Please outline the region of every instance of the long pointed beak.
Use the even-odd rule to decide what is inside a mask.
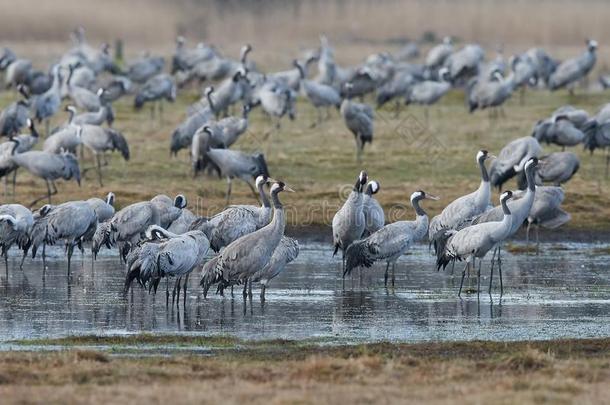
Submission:
[[[496,156],[492,154],[488,155],[488,158],[491,159],[497,159],[497,156]]]
[[[425,198],[428,199],[438,201],[436,200],[440,200],[440,197],[433,195],[429,194],[425,194]]]
[[[285,184],[284,188],[285,191],[292,192],[296,192],[293,189],[286,185]]]
[[[269,177],[268,177],[266,181],[266,183],[274,183],[278,181],[273,178]]]

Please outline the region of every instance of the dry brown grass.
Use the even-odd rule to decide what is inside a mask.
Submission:
[[[251,347],[247,345],[235,351],[222,351],[211,357],[180,355],[172,357],[117,357],[80,351],[70,351],[55,353],[0,353],[0,393],[3,403],[107,403],[135,402],[172,403],[393,403],[596,403],[603,402],[610,392],[610,348],[608,340],[597,340],[573,340],[553,342],[509,343],[477,342],[461,343],[391,344],[386,343],[343,347],[292,346],[289,351],[280,346],[266,345]]]

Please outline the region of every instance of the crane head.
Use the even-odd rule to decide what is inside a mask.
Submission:
[[[187,207],[187,201],[186,197],[182,194],[179,194],[175,197],[174,202],[174,207],[181,209],[183,209]]]

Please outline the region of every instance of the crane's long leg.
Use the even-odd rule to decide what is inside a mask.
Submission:
[[[250,280],[248,284],[248,293],[249,297],[252,297],[252,280]]]
[[[187,290],[187,286],[189,277],[189,273],[188,272],[185,276],[185,279],[183,285],[183,295],[184,293],[183,302],[183,307],[186,308]]]
[[[494,263],[497,250],[497,247],[493,252],[491,262],[490,279],[489,284],[489,288],[488,292],[490,296],[491,294],[492,285],[493,279],[493,275]]]
[[[392,287],[394,287],[395,283],[395,268],[396,262],[392,263],[391,283]]]
[[[479,260],[479,265],[477,273],[477,300],[479,300],[480,294],[480,286],[481,268],[483,260],[481,260],[483,259]]]
[[[166,277],[166,308],[170,307],[169,306],[169,279],[170,278]]]
[[[540,239],[538,233],[538,232],[540,229],[540,225],[536,224],[536,255],[537,257],[540,253]]]
[[[260,298],[262,302],[265,300],[266,285],[264,284],[262,284],[261,287]]]
[[[248,279],[246,279],[244,283],[243,291],[242,294],[244,298],[246,298],[248,294],[247,289],[248,283]]]
[[[464,281],[465,276],[469,265],[469,262],[467,261],[465,266],[462,272],[462,274],[460,286],[458,294],[458,297],[461,297],[461,293]]]
[[[501,265],[502,262],[500,256],[501,252],[499,250],[498,253],[498,268],[500,284],[500,288],[501,292],[500,293],[500,297],[502,297],[503,293],[503,281]]]
[[[74,248],[74,246],[73,242],[69,242],[68,246],[67,247],[68,265],[68,273],[70,272],[71,266],[71,260]]]
[[[388,272],[390,264],[390,263],[388,260],[386,267],[384,277],[384,286],[388,287],[387,286],[388,276]]]
[[[610,148],[607,147],[606,150],[606,161],[605,172],[605,176],[607,179],[609,174],[610,158]]]
[[[526,230],[526,247],[527,255],[529,255],[529,236],[531,224],[531,223],[528,219],[528,224]]]

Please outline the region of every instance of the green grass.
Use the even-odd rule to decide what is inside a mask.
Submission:
[[[480,181],[475,159],[476,150],[485,148],[496,154],[508,142],[518,137],[529,135],[535,122],[547,116],[556,108],[569,103],[593,113],[608,99],[605,93],[581,94],[571,98],[566,92],[528,91],[525,97],[525,105],[520,105],[516,94],[504,107],[505,117],[492,121],[486,111],[468,114],[464,105],[463,92],[456,90],[447,95],[439,104],[429,109],[429,125],[422,131],[412,129],[424,124],[424,109],[416,106],[404,107],[399,117],[395,119],[392,105],[377,111],[374,144],[365,150],[363,164],[356,164],[354,138],[346,129],[337,111],[332,110],[330,119],[317,128],[308,128],[315,116],[313,108],[304,101],[299,102],[297,120],[283,122],[281,130],[264,142],[262,134],[269,129],[270,123],[259,110],[253,111],[249,130],[232,148],[247,151],[265,151],[272,177],[286,180],[298,193],[282,197],[289,210],[288,220],[292,226],[328,225],[337,209],[342,203],[341,191],[350,186],[360,170],[366,168],[371,178],[381,182],[381,190],[377,196],[384,207],[389,221],[414,216],[408,202],[410,194],[419,188],[441,196],[441,201],[425,204],[430,214],[436,214],[453,199],[475,189]],[[123,162],[118,155],[112,156],[110,166],[104,169],[105,186],[99,188],[93,171],[87,173],[80,188],[73,182],[58,182],[59,194],[54,197],[54,202],[105,195],[109,191],[116,192],[118,207],[149,198],[158,193],[187,195],[192,210],[203,215],[217,212],[224,207],[225,180],[206,176],[192,179],[186,149],[176,158],[169,157],[169,142],[172,131],[184,119],[187,105],[197,98],[195,91],[180,95],[176,103],[165,106],[163,121],[151,120],[148,107],[136,113],[131,106],[132,99],[122,99],[114,105],[118,115],[114,126],[129,139],[132,156],[130,162]],[[604,158],[600,152],[592,156],[579,147],[571,149],[581,157],[581,170],[566,186],[565,208],[574,217],[568,227],[576,229],[605,230],[610,224],[610,196],[607,179],[603,176]],[[8,199],[27,204],[35,197],[44,193],[44,183],[20,170],[16,197]],[[233,189],[235,203],[255,203],[247,185],[236,180]],[[553,146],[544,146],[545,153],[560,149]],[[0,100],[4,104],[12,97],[4,93]],[[83,166],[91,166],[91,158],[87,155]],[[55,125],[66,119],[63,115],[56,118]],[[434,147],[425,146],[432,140]]]

